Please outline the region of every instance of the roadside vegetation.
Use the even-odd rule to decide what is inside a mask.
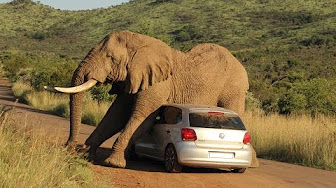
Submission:
[[[306,115],[299,115],[283,116],[276,114],[272,114],[266,115],[262,113],[254,111],[248,111],[243,118],[248,130],[252,136],[252,143],[256,150],[258,157],[268,159],[275,160],[323,169],[336,171],[336,117],[328,117],[321,115],[319,115],[313,118]]]
[[[20,82],[17,82],[12,84],[12,90],[15,96],[18,98],[19,102],[27,104],[32,106],[37,109],[46,111],[62,117],[68,118],[70,117],[69,100],[69,95],[63,94],[57,94],[46,91],[38,91],[28,84]],[[82,116],[82,123],[96,126],[101,120],[108,109],[112,102],[113,101],[100,101],[94,100],[91,94],[87,93],[84,100],[84,104]]]
[[[119,6],[88,11],[62,11],[27,0],[15,0],[7,4],[0,4],[0,30],[0,67],[13,84],[13,90],[20,101],[33,106],[65,117],[69,116],[68,96],[41,91],[44,85],[55,85],[68,86],[73,72],[88,51],[106,35],[111,32],[125,29],[159,38],[175,48],[185,52],[198,43],[211,42],[227,47],[246,68],[249,76],[250,88],[246,105],[247,113],[244,119],[252,135],[255,147],[260,157],[294,163],[331,170],[336,170],[336,139],[336,67],[335,63],[336,53],[336,0],[325,1],[305,0],[292,1],[260,0],[249,1],[241,0],[227,0],[223,1],[209,0],[135,0]],[[86,96],[82,122],[94,125],[98,123],[115,97],[108,95],[109,87],[99,87],[91,90]]]
[[[4,106],[0,106],[0,184],[0,188],[31,187],[35,187],[39,188],[52,187],[103,187],[94,179],[93,172],[90,167],[90,163],[86,162],[82,157],[70,154],[65,148],[61,146],[60,142],[56,138],[60,137],[55,133],[48,133],[39,129],[38,125],[20,126],[7,121],[11,114],[8,108]]]

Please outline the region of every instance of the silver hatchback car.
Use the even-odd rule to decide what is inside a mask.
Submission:
[[[135,154],[140,157],[147,157],[164,162],[165,167],[168,172],[180,172],[183,166],[211,168],[224,168],[229,169],[233,172],[242,173],[251,165],[252,155],[250,143],[251,137],[238,115],[234,112],[223,108],[217,107],[172,104],[162,106],[158,111],[156,118],[155,123],[149,132],[137,140],[134,145]]]

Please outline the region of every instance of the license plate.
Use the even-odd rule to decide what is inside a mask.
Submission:
[[[216,152],[209,152],[209,157],[212,158],[219,158],[230,159],[234,158],[234,153],[230,153]]]

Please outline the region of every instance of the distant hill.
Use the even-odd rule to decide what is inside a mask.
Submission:
[[[22,52],[51,59],[57,58],[78,61],[84,57],[91,47],[101,40],[104,36],[111,32],[125,29],[149,35],[161,39],[177,49],[186,51],[198,43],[211,42],[226,46],[244,65],[248,71],[250,79],[250,89],[255,97],[259,99],[264,110],[274,111],[281,96],[298,83],[316,78],[336,79],[336,0],[295,0],[256,0],[250,1],[240,0],[134,0],[125,4],[105,9],[99,9],[88,11],[63,11],[26,0],[17,0],[10,3],[0,5],[0,54],[4,62],[4,56],[15,53]]]

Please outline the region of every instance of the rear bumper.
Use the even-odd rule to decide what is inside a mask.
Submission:
[[[246,168],[251,165],[252,155],[251,149],[250,145],[244,145],[243,149],[238,150],[228,149],[221,149],[205,148],[197,147],[194,142],[183,141],[182,142],[178,142],[175,146],[178,156],[178,160],[181,165],[193,167],[216,168]],[[212,158],[210,156],[209,152],[229,153],[233,153],[233,158],[218,158],[220,157]]]

